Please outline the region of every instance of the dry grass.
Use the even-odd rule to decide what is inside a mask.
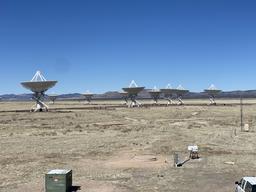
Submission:
[[[0,113],[0,171],[0,191],[44,191],[44,174],[51,169],[58,168],[68,168],[73,169],[73,176],[74,184],[83,186],[81,191],[92,192],[131,192],[138,191],[149,192],[158,191],[165,192],[188,191],[193,192],[218,190],[218,192],[231,192],[234,188],[234,182],[244,175],[255,175],[256,164],[254,151],[256,143],[254,130],[256,115],[256,105],[245,106],[245,123],[249,123],[251,127],[251,132],[241,132],[239,126],[239,106],[181,106],[157,107],[136,109],[118,108],[114,110],[78,110],[42,113],[17,113],[13,112],[5,113]],[[179,152],[185,159],[188,144],[198,144],[202,161],[193,161],[180,168],[173,168],[173,152]],[[32,103],[12,103],[0,103],[1,110],[10,109],[28,109]],[[69,102],[57,102],[56,107],[79,105],[79,103]],[[234,165],[224,164],[228,161],[234,161]],[[196,103],[201,101],[195,100],[186,102]],[[119,100],[110,104],[120,104]],[[250,100],[249,103],[255,103],[255,100]],[[228,102],[222,99],[221,103]],[[230,103],[238,103],[237,100]]]

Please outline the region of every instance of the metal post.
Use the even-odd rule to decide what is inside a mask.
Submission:
[[[240,99],[240,121],[241,131],[243,131],[243,99],[241,94]]]
[[[175,152],[174,155],[174,167],[178,167],[177,166],[179,162],[179,158],[178,153]]]

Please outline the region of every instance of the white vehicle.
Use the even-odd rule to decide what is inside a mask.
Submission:
[[[235,182],[236,186],[236,188],[235,192],[256,192],[256,177],[243,177],[240,182]]]

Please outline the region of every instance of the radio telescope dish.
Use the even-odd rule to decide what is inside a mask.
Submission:
[[[47,81],[41,73],[42,72],[38,71],[36,73],[31,80],[32,81],[22,82],[21,81],[21,85],[25,88],[33,92],[34,94],[32,99],[36,101],[36,105],[32,107],[32,109],[31,110],[35,112],[38,111],[48,111],[49,108],[43,101],[45,97],[45,92],[56,85],[57,81]]]
[[[128,97],[130,95],[126,92],[120,92],[119,93],[122,97],[123,100],[124,98],[125,103],[123,104],[128,105]]]
[[[51,104],[54,104],[55,102],[58,97],[58,95],[56,94],[49,94],[47,95],[51,102]]]
[[[167,88],[160,89],[160,90],[164,95],[164,96],[167,101],[167,107],[170,103],[171,104],[175,103],[173,101],[173,95],[176,94],[176,89],[173,89],[169,83],[166,87]]]
[[[85,101],[86,99],[87,103],[84,104],[91,104],[92,97],[95,95],[88,90],[86,92],[82,94],[85,98]]]
[[[216,105],[216,103],[215,99],[216,95],[218,95],[221,91],[222,90],[218,89],[212,84],[209,88],[204,90],[204,92],[208,94],[209,95],[210,105]]]
[[[189,90],[184,89],[180,84],[176,89],[176,91],[178,102],[177,104],[179,105],[183,105],[184,103],[182,99],[182,98],[185,94],[189,93]]]
[[[138,93],[142,91],[142,89],[143,91],[145,87],[138,87],[134,80],[130,83],[129,87],[123,88],[122,88],[124,92],[127,92],[128,94],[128,98],[132,100],[131,101],[130,107],[135,107],[135,106],[139,107],[141,104],[136,100]]]
[[[156,86],[151,90],[150,89],[149,93],[154,101],[155,104],[157,104],[161,94],[162,93],[161,90],[156,88]]]

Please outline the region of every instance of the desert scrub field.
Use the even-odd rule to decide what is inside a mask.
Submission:
[[[196,192],[201,191],[210,191],[218,186],[218,192],[229,192],[234,190],[234,182],[244,175],[256,175],[255,147],[256,143],[255,134],[256,105],[250,105],[244,106],[245,123],[250,124],[250,132],[240,132],[240,110],[239,105],[201,106],[194,105],[189,106],[152,107],[144,108],[114,108],[102,110],[68,110],[52,111],[45,113],[15,112],[0,112],[0,170],[0,191],[44,191],[44,174],[53,168],[73,169],[73,184],[81,186],[81,191],[92,192],[123,192],[184,191]],[[173,153],[178,152],[183,159],[188,156],[187,145],[196,144],[199,148],[201,159],[189,162],[179,169],[173,166]],[[30,102],[1,103],[2,109],[29,108]],[[70,106],[73,102],[57,102],[56,107]],[[224,163],[232,161],[234,165]]]

